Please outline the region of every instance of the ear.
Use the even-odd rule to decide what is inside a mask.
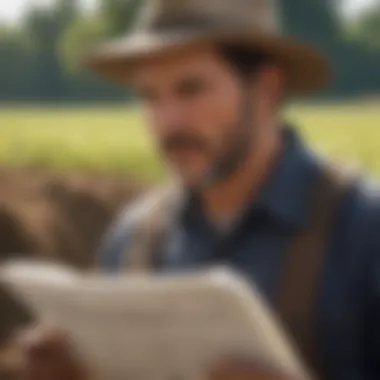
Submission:
[[[267,64],[262,67],[258,76],[256,79],[256,88],[259,99],[258,100],[260,104],[262,111],[268,116],[272,115],[277,112],[278,109],[283,100],[285,87],[285,79],[283,70],[279,66],[272,64]]]
[[[279,66],[271,64],[273,65],[268,65],[263,68],[263,81],[264,91],[266,92],[269,99],[272,100],[272,104],[275,108],[282,100],[284,92],[284,83],[285,79],[283,70]]]

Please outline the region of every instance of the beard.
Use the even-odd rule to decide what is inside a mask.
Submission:
[[[236,126],[233,128],[228,128],[229,132],[224,134],[222,138],[217,151],[204,137],[194,133],[188,132],[177,132],[167,136],[161,140],[160,145],[161,150],[168,155],[178,149],[186,149],[205,156],[206,157],[212,157],[210,163],[204,171],[191,183],[190,187],[195,191],[199,191],[213,187],[222,182],[227,180],[234,174],[248,154],[252,146],[251,128],[239,128]],[[192,129],[183,127],[176,129],[182,131],[190,130]]]
[[[218,184],[228,180],[239,168],[247,156],[251,149],[252,143],[251,134],[241,129],[235,129],[233,133],[226,134],[223,139],[223,144],[219,154],[218,154],[210,167],[204,174],[199,184],[199,188],[209,188],[218,185]]]

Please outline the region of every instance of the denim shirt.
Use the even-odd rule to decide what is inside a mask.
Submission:
[[[247,206],[227,239],[219,235],[198,207],[186,202],[171,225],[162,248],[162,270],[173,270],[194,269],[222,261],[239,271],[249,280],[254,281],[271,304],[277,294],[285,249],[293,233],[308,222],[308,198],[321,160],[306,145],[293,129],[288,129],[284,131],[285,146],[268,181]],[[326,247],[324,267],[322,272],[317,303],[317,343],[327,379],[338,380],[380,379],[380,229],[380,190],[361,179],[356,185],[346,191],[334,221],[331,236]],[[134,224],[132,213],[126,212],[110,229],[100,250],[100,262],[105,272],[114,273],[120,269],[122,257],[126,252]]]

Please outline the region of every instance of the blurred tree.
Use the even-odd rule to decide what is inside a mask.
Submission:
[[[376,49],[380,49],[380,3],[375,6],[366,12],[359,18],[353,22],[349,24],[348,32],[351,37],[356,41],[362,44]]]
[[[2,28],[0,32],[0,100],[26,100],[34,97],[36,87],[34,79],[34,65],[35,53],[31,41],[26,34],[21,31],[13,29],[6,29]]]
[[[282,13],[284,20],[284,28],[289,34],[296,37],[318,45],[324,47],[328,46],[337,41],[340,35],[340,22],[335,2],[331,0],[281,0]]]
[[[61,61],[68,73],[73,74],[78,74],[82,69],[80,64],[81,58],[85,50],[90,48],[94,44],[108,35],[110,27],[102,17],[89,17],[74,20],[71,24],[62,34],[58,46]]]
[[[56,15],[56,19],[60,29],[65,29],[72,21],[78,17],[80,11],[79,6],[78,0],[57,0],[56,5],[54,8],[54,12]]]
[[[110,26],[106,23],[105,19],[96,15],[93,17],[83,18],[75,20],[66,31],[62,34],[59,46],[61,60],[67,79],[67,84],[70,94],[71,100],[113,100],[124,99],[126,91],[122,88],[114,85],[92,74],[82,66],[82,57],[86,50],[109,34]]]
[[[285,29],[289,34],[298,38],[312,43],[323,51],[331,64],[333,72],[333,82],[331,87],[322,95],[337,96],[357,96],[369,90],[373,91],[375,82],[377,87],[380,92],[380,84],[376,79],[378,76],[374,69],[380,62],[376,53],[370,51],[361,43],[359,44],[354,41],[346,39],[345,30],[341,17],[338,10],[342,4],[342,0],[282,0],[282,8],[285,21]],[[380,29],[379,23],[375,21],[370,25],[373,31],[375,26]]]
[[[76,20],[70,24],[61,37],[59,45],[60,56],[66,70],[66,73],[72,76],[69,81],[72,94],[75,98],[102,99],[125,99],[128,95],[126,90],[121,87],[116,86],[101,79],[83,69],[81,65],[81,57],[85,51],[103,39],[124,34],[131,28],[142,2],[141,0],[101,0],[98,12],[94,15]]]
[[[107,23],[112,26],[109,31],[109,35],[111,36],[124,34],[130,30],[139,11],[143,3],[143,0],[100,0],[100,11],[104,18],[105,17]]]
[[[78,15],[78,5],[77,0],[57,0],[53,7],[48,9],[33,8],[27,16],[25,21],[24,32],[32,39],[35,52],[33,68],[35,68],[34,77],[36,81],[35,98],[37,100],[51,101],[64,100],[67,96],[64,75],[63,77],[61,64],[57,50],[57,45],[61,35],[68,26]]]

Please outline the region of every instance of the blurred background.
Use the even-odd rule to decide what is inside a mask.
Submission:
[[[99,41],[129,31],[142,0],[5,0],[0,2],[0,160],[5,166],[52,169],[56,171],[97,171],[133,175],[150,179],[159,177],[162,173],[150,148],[136,105],[127,89],[112,85],[80,67],[79,58],[86,48]],[[306,137],[329,155],[358,164],[375,175],[380,175],[380,162],[377,158],[380,93],[380,0],[282,0],[281,6],[284,26],[287,33],[315,44],[326,53],[334,69],[334,83],[323,92],[309,99],[303,99],[289,106],[287,117],[299,125]]]
[[[86,48],[103,39],[126,32],[131,28],[135,15],[143,2],[135,0],[1,0],[0,5],[0,260],[16,256],[30,256],[63,261],[81,268],[92,266],[95,251],[106,228],[119,210],[152,182],[164,174],[143,126],[138,107],[128,90],[106,82],[82,68],[78,59]],[[380,176],[380,0],[283,0],[281,4],[285,32],[316,45],[326,53],[334,69],[334,83],[322,93],[292,102],[286,110],[286,119],[295,123],[309,143],[334,159],[358,166],[376,179]],[[0,343],[5,341],[17,319],[28,318],[23,310],[9,300],[0,288]]]

